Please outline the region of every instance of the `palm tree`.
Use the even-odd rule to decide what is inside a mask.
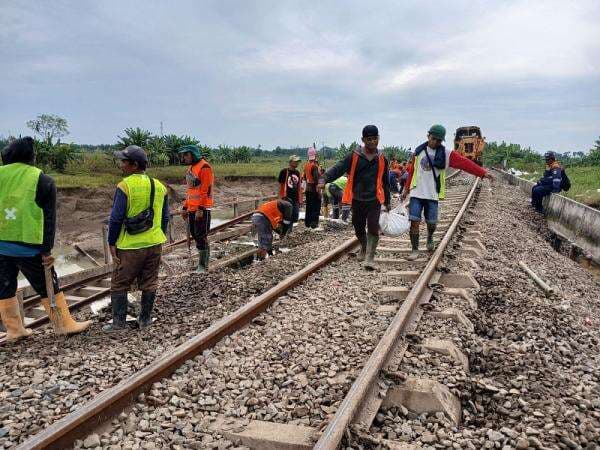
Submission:
[[[135,128],[126,128],[124,131],[125,137],[118,136],[117,146],[119,149],[123,149],[130,145],[136,145],[146,149],[153,134],[149,131],[137,127]]]

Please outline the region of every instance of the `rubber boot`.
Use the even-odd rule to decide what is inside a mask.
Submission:
[[[140,313],[138,317],[138,324],[140,329],[146,328],[152,324],[152,318],[151,316],[156,295],[156,292],[142,292]]]
[[[418,248],[419,242],[419,233],[414,233],[410,232],[409,234],[411,243],[411,247],[412,249],[410,254],[405,258],[408,260],[416,260],[419,256]]]
[[[366,253],[365,260],[363,264],[363,267],[368,270],[376,270],[377,268],[374,263],[374,259],[376,250],[379,240],[379,236],[377,235],[367,234],[367,240]]]
[[[428,232],[427,241],[426,247],[429,252],[433,252],[435,248],[434,239],[434,233],[436,229],[436,224],[427,224],[427,228]]]
[[[87,329],[91,325],[92,321],[77,322],[72,318],[63,292],[59,292],[55,294],[56,307],[52,310],[49,298],[43,298],[41,301],[44,308],[48,316],[56,334],[61,335],[67,335],[79,333]]]
[[[207,268],[205,264],[207,260],[207,255],[208,251],[206,250],[200,250],[198,251],[199,255],[199,262],[197,268],[195,272],[198,273],[205,273],[207,272]]]
[[[360,245],[360,249],[356,255],[357,261],[361,262],[365,260],[366,250],[367,241],[365,236],[363,239],[359,238]]]
[[[16,297],[12,297],[12,298],[0,300],[0,318],[6,329],[6,337],[7,341],[12,341],[32,335],[32,330],[24,327],[22,318],[21,316],[19,304]]]
[[[112,315],[113,319],[113,323],[104,326],[102,331],[110,332],[122,330],[127,327],[126,321],[127,313],[127,292],[112,292],[111,295]]]

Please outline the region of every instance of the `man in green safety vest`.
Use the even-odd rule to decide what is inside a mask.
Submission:
[[[407,259],[416,260],[419,256],[418,248],[419,244],[419,226],[423,215],[427,226],[427,240],[426,247],[429,252],[433,252],[435,248],[434,235],[438,220],[438,203],[445,198],[446,184],[446,169],[450,167],[464,171],[478,177],[494,179],[490,173],[458,152],[450,149],[446,149],[442,143],[445,139],[446,130],[441,124],[435,124],[430,127],[427,136],[427,141],[418,146],[412,156],[408,171],[409,175],[402,196],[403,201],[410,193],[409,208],[411,252]]]
[[[30,335],[32,331],[24,327],[19,305],[16,297],[18,272],[22,273],[42,299],[42,303],[49,317],[55,331],[59,334],[72,334],[81,332],[90,326],[91,321],[76,322],[70,314],[64,294],[60,291],[57,276],[52,266],[54,261],[51,252],[54,245],[56,218],[56,189],[53,179],[34,166],[34,142],[31,136],[15,140],[2,150],[2,161],[4,165],[0,167],[0,281],[0,316],[6,330],[7,340],[16,340]],[[50,267],[56,306],[51,305],[46,288],[45,268]]]
[[[131,285],[136,279],[142,294],[138,322],[139,328],[145,328],[152,324],[151,315],[156,296],[159,269],[162,251],[162,245],[166,240],[166,232],[168,224],[168,206],[167,189],[163,184],[145,174],[148,161],[145,151],[140,146],[130,145],[122,151],[114,152],[115,157],[121,160],[121,168],[125,177],[117,186],[109,222],[108,243],[115,266],[111,280],[111,298],[113,322],[102,329],[109,332],[126,328],[127,304],[127,295]]]
[[[333,206],[333,219],[339,219],[341,210],[342,221],[347,222],[350,211],[350,205],[342,204],[343,193],[346,187],[347,181],[347,176],[342,176],[332,182],[325,185],[325,190],[326,196],[330,199]]]

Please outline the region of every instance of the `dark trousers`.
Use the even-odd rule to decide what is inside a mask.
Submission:
[[[366,202],[353,200],[352,205],[352,223],[354,227],[356,237],[364,246],[366,243],[366,235],[365,226],[369,234],[377,236],[379,235],[379,220],[381,209],[381,205],[378,200],[375,200]]]
[[[208,237],[208,233],[210,229],[211,223],[211,211],[209,210],[203,209],[204,213],[202,219],[195,221],[196,212],[189,212],[189,216],[188,216],[190,233],[196,243],[197,250],[207,250],[209,247]]]
[[[319,223],[319,219],[321,204],[321,199],[320,195],[316,192],[312,192],[306,191],[306,202],[305,223],[306,227],[317,228]]]
[[[297,200],[291,200],[292,208],[292,223],[297,223],[299,219],[299,214],[300,206]]]
[[[349,215],[350,210],[348,206],[345,207],[341,205],[341,201],[343,197],[343,192],[341,188],[333,184],[329,184],[328,188],[331,195],[333,208],[333,219],[339,219],[340,211],[340,206],[342,210],[342,220],[347,220]]]
[[[532,194],[531,198],[532,202],[532,206],[539,212],[543,212],[543,207],[542,202],[544,197],[550,195],[552,191],[551,186],[537,185],[532,188]]]
[[[23,274],[35,291],[43,298],[47,298],[44,269],[42,262],[41,255],[39,254],[33,257],[15,257],[0,255],[0,299],[6,299],[14,297],[16,294],[18,283],[17,278],[20,270]],[[55,293],[59,291],[58,279],[54,268],[51,268],[54,288]]]
[[[142,292],[151,293],[156,292],[158,285],[158,279],[162,250],[162,244],[150,247],[138,249],[117,249],[117,255],[120,260],[120,264],[114,268],[111,280],[111,292],[120,293],[129,291],[133,282],[137,280],[137,286]]]

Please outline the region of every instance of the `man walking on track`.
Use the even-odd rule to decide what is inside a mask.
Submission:
[[[306,227],[314,229],[318,228],[321,205],[321,199],[318,186],[319,180],[319,168],[317,160],[317,150],[313,147],[308,148],[308,162],[305,164],[303,172],[303,177],[306,183],[306,202],[305,223]]]
[[[300,159],[297,155],[291,155],[289,159],[289,167],[281,170],[278,177],[279,187],[279,198],[282,199],[286,198],[292,203],[293,213],[292,222],[294,223],[298,222],[299,214],[299,210],[303,197],[301,185],[301,177],[299,172],[297,169]]]
[[[1,153],[3,164],[0,169],[0,316],[6,330],[8,340],[14,340],[31,335],[32,331],[24,327],[19,304],[16,297],[18,272],[22,272],[33,288],[42,297],[42,304],[57,334],[72,334],[82,332],[90,326],[91,321],[77,322],[71,317],[64,294],[59,289],[57,276],[53,266],[54,259],[51,254],[54,243],[56,224],[56,189],[53,179],[34,166],[34,141],[30,136],[12,141]],[[46,271],[50,271],[51,286],[46,285]],[[47,287],[53,289],[52,293],[47,293]],[[49,299],[53,293],[54,303]]]
[[[436,124],[429,129],[427,141],[416,148],[409,165],[409,175],[402,196],[404,200],[410,191],[409,209],[410,229],[410,237],[412,250],[407,259],[414,260],[418,258],[419,228],[422,214],[424,214],[428,232],[427,243],[427,251],[433,251],[435,247],[433,239],[438,220],[438,200],[445,199],[446,181],[446,168],[450,167],[463,170],[468,173],[480,177],[493,178],[487,171],[472,161],[464,157],[454,150],[446,150],[442,143],[445,139],[446,130],[442,125]]]
[[[117,186],[109,222],[108,242],[114,263],[114,269],[111,281],[111,298],[113,323],[104,327],[105,331],[114,331],[126,328],[127,304],[127,295],[132,283],[137,279],[139,288],[142,292],[140,313],[138,319],[139,328],[148,327],[152,322],[151,314],[155,300],[162,249],[162,245],[166,240],[166,233],[169,217],[167,190],[163,184],[145,174],[148,161],[145,151],[138,146],[132,145],[121,151],[114,152],[115,157],[121,160],[121,168],[125,177]]]
[[[362,131],[362,139],[364,146],[348,155],[325,173],[324,178],[319,182],[323,185],[332,182],[347,173],[348,178],[342,199],[342,204],[350,204],[352,209],[352,221],[356,234],[361,246],[358,256],[358,261],[364,261],[364,267],[369,270],[376,269],[373,262],[377,245],[379,241],[379,218],[382,205],[388,210],[390,209],[390,193],[388,171],[388,163],[382,152],[378,151],[379,133],[376,125],[366,125]]]
[[[254,230],[258,237],[258,251],[257,255],[259,259],[264,259],[267,254],[272,254],[272,250],[273,232],[277,232],[282,237],[286,235],[291,229],[292,225],[292,203],[287,199],[282,199],[274,200],[261,204],[253,215],[252,220],[254,226]]]
[[[196,272],[201,273],[208,271],[210,255],[210,249],[208,239],[208,234],[211,224],[211,209],[213,205],[213,189],[214,177],[213,170],[209,163],[204,159],[198,146],[194,145],[187,145],[180,148],[179,153],[183,154],[184,163],[189,165],[186,175],[187,190],[186,199],[183,205],[183,216],[188,222],[190,233],[195,240],[199,255],[199,263]]]

